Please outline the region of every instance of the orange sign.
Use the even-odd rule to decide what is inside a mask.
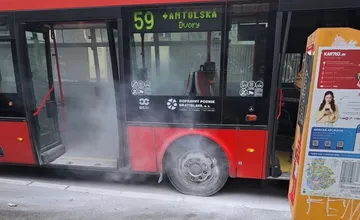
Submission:
[[[354,179],[360,171],[360,145],[360,117],[355,116],[359,113],[354,107],[360,106],[358,99],[359,80],[357,76],[360,71],[360,31],[348,28],[321,28],[314,32],[308,39],[306,50],[307,55],[304,68],[304,78],[309,78],[303,85],[299,108],[298,120],[295,138],[295,144],[293,166],[288,197],[292,212],[293,220],[324,220],[330,219],[353,220],[360,219],[360,175]]]

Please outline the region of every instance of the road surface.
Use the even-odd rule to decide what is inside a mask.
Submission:
[[[40,170],[26,169],[19,172],[7,171],[0,172],[0,219],[13,220],[40,220],[44,219],[61,220],[83,219],[88,220],[123,220],[156,220],[196,220],[205,219],[268,220],[289,220],[290,216],[288,203],[286,197],[286,183],[277,188],[273,187],[261,189],[252,181],[230,180],[223,190],[214,196],[206,198],[183,195],[174,190],[166,180],[159,185],[154,177],[138,176],[126,179],[112,175],[102,176],[91,174],[78,173],[71,175],[67,172],[56,170]]]

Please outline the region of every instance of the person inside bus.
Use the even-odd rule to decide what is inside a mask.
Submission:
[[[329,91],[325,92],[323,100],[319,107],[319,108],[316,115],[316,122],[318,123],[322,123],[326,124],[331,125],[337,121],[339,117],[338,109],[336,105],[335,104],[334,95],[332,91]]]
[[[204,65],[201,65],[199,70],[198,71],[190,72],[188,75],[185,92],[186,97],[187,96],[193,95],[200,96],[213,96],[217,94],[218,94],[216,88],[216,75],[215,62],[205,62]]]

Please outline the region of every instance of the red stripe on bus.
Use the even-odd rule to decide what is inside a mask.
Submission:
[[[28,126],[26,122],[16,122],[2,121],[0,124],[0,146],[3,153],[0,157],[0,163],[26,164],[33,165],[35,164],[34,152],[33,152],[30,140]]]
[[[217,0],[75,0],[77,1],[71,0],[54,1],[50,0],[0,0],[0,11],[9,11],[32,10],[44,10],[55,9],[78,8],[98,7],[113,6],[138,5],[166,4],[179,3],[185,3],[208,2],[214,2]]]
[[[164,154],[167,148],[177,139],[189,135],[197,135],[206,137],[218,144],[227,156],[229,164],[229,176],[246,178],[265,179],[265,163],[267,130],[247,130],[225,129],[198,129],[180,128],[158,127],[132,126],[128,126],[128,134],[130,161],[132,171],[149,172],[161,172]],[[254,152],[248,152],[247,148],[252,148]]]

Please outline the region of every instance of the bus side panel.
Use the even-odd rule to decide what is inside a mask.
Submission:
[[[236,160],[235,155],[237,143],[236,130],[234,129],[200,129],[180,128],[156,127],[155,132],[156,143],[158,167],[162,169],[162,160],[166,149],[170,146],[172,142],[181,137],[189,135],[197,135],[206,137],[218,144],[222,149],[225,153],[228,159],[229,165],[229,174],[232,178],[236,176]]]
[[[150,127],[130,126],[128,128],[128,136],[129,152],[131,169],[134,171],[147,172],[157,172],[156,161],[155,141],[154,128]]]
[[[265,179],[265,170],[266,146],[267,130],[238,130],[238,137],[239,147],[237,153],[237,157],[239,162],[237,169],[237,177],[249,178],[260,179]]]
[[[1,163],[26,164],[31,165],[35,165],[35,159],[30,140],[29,132],[28,127],[26,122],[18,122],[0,121],[0,147],[2,148],[3,154],[0,158]]]
[[[265,173],[266,143],[267,130],[247,130],[225,129],[198,129],[180,128],[158,127],[151,127],[129,126],[128,136],[129,142],[130,162],[132,170],[144,172],[161,172],[163,156],[167,148],[177,139],[189,135],[195,135],[204,136],[212,140],[222,148],[226,155],[229,161],[229,176],[236,177],[260,179],[265,179]]]

